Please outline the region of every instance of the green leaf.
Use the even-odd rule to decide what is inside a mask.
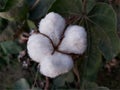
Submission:
[[[83,4],[82,0],[68,0],[70,1],[66,0],[62,1],[64,0],[56,0],[56,1],[52,6],[49,11],[53,11],[65,16],[72,15],[76,15],[81,16],[82,15],[84,11],[83,10],[85,7],[83,6],[84,2]],[[91,11],[95,4],[95,0],[86,0],[86,15],[87,14]]]
[[[13,90],[30,90],[30,87],[27,81],[25,80],[27,79],[22,78],[16,82],[13,88]]]
[[[9,58],[6,56],[0,56],[0,69],[4,66],[6,66],[9,62]]]
[[[13,7],[9,10],[4,12],[0,12],[0,17],[1,17],[8,20],[13,21],[22,21],[26,19],[27,17],[28,10],[28,6],[25,0],[18,0],[20,1],[16,3],[18,4],[13,5],[15,6]]]
[[[88,34],[88,44],[87,59],[84,61],[85,65],[85,66],[83,70],[84,70],[83,73],[83,79],[90,81],[92,81],[96,80],[96,78],[98,71],[100,68],[102,60],[101,55],[101,54],[98,47],[97,47],[99,40],[97,37],[97,35],[94,30],[96,29],[92,28],[90,30],[90,27],[86,28],[89,29]]]
[[[107,5],[109,4],[101,3],[97,3],[99,4],[96,4],[94,8],[91,11],[88,16],[89,20],[93,25],[94,23],[94,28],[95,26],[96,30],[99,34],[100,41],[99,46],[99,47],[102,52],[104,56],[107,60],[111,60],[113,58],[119,53],[120,49],[120,42],[119,38],[116,33],[117,25],[116,15],[114,11],[111,6]]]
[[[0,0],[0,10],[4,9],[5,6],[8,0]]]
[[[83,84],[81,88],[83,90],[91,90],[97,88],[95,87],[99,87],[98,86],[96,83],[85,80],[84,80],[82,84]]]
[[[12,15],[8,12],[0,12],[0,17],[8,20],[13,21],[14,20],[13,16],[10,16]]]
[[[8,23],[8,21],[4,19],[0,18],[0,33],[7,27]]]
[[[64,86],[66,82],[70,83],[74,81],[74,76],[72,72],[68,72],[70,73],[67,73],[58,77],[53,80],[53,85],[54,83],[55,87],[63,87]]]
[[[15,4],[19,2],[19,0],[4,0],[4,3],[2,7],[1,9],[0,7],[0,11],[3,11],[1,12],[6,11],[12,8],[12,6],[13,8]],[[2,1],[3,1],[3,0],[2,0]]]
[[[87,14],[92,10],[96,3],[96,1],[94,0],[86,0],[86,12]],[[84,6],[83,5],[83,7],[84,7]]]
[[[29,18],[33,20],[39,19],[45,15],[48,11],[49,9],[56,0],[39,0],[38,4],[35,6],[36,7],[31,10]],[[28,0],[28,1],[29,1],[30,0]]]
[[[99,87],[95,90],[111,90],[109,88],[105,87]]]
[[[118,37],[116,33],[116,15],[112,7],[107,4],[103,3],[96,3],[95,0],[85,0],[87,1],[86,5],[86,11],[87,12],[83,13],[85,11],[81,11],[85,8],[83,5],[83,4],[82,0],[67,0],[61,1],[63,0],[57,0],[52,6],[50,10],[48,11],[53,11],[59,13],[64,16],[77,15],[81,18],[79,23],[81,24],[82,21],[82,25],[84,25],[87,31],[88,35],[88,52],[87,59],[85,62],[84,73],[83,75],[84,79],[91,81],[93,81],[96,79],[97,73],[100,68],[102,60],[101,54],[105,55],[104,56],[107,60],[111,60],[117,55],[120,50],[120,42]],[[88,27],[86,27],[87,26],[83,24],[86,22]],[[81,16],[82,14],[82,18]]]
[[[94,24],[94,30],[96,27],[97,34],[99,31],[99,36],[95,36],[101,40],[99,41],[98,45],[102,53],[107,60],[110,60],[116,56],[120,50],[120,41],[116,33],[117,25],[116,15],[114,11],[111,6],[107,5],[109,4],[101,3],[96,3],[95,0],[85,0],[87,1],[86,6],[87,4],[86,9],[86,15],[84,15],[82,9],[85,8],[82,4],[82,1],[80,0],[68,0],[70,1],[66,0],[62,1],[63,0],[57,0],[52,6],[50,10],[50,11],[54,11],[59,13],[63,15],[68,17],[68,16],[72,14],[73,15],[78,15],[79,17],[83,16],[81,20],[88,19],[88,20],[90,24]],[[84,17],[85,16],[87,17]]]
[[[26,0],[28,4],[30,9],[33,8],[33,4],[34,5],[36,1],[40,1],[38,0]]]
[[[29,30],[28,25],[26,21],[24,23],[16,22],[7,22],[9,21],[5,22],[7,21],[3,22],[3,24],[6,24],[2,26],[4,27],[0,27],[3,29],[0,31],[0,42],[8,40],[18,39],[15,37],[19,37],[19,35],[23,32],[29,32]]]
[[[44,89],[38,88],[33,87],[33,88],[29,90],[42,90]]]
[[[6,42],[2,42],[1,41],[0,46],[6,55],[9,54],[17,54],[21,51],[21,47],[16,44],[15,42],[11,41],[4,41]]]
[[[12,28],[11,23],[9,23],[4,30],[1,31],[0,36],[0,42],[7,40],[13,40],[15,32],[14,31],[13,26]]]
[[[36,29],[37,28],[35,24],[35,23],[30,20],[27,20],[28,25],[31,30]]]
[[[84,85],[82,86],[81,90],[111,90],[106,87],[99,86],[94,82],[84,81]]]
[[[52,6],[49,11],[53,11],[65,16],[66,14],[66,16],[71,15],[77,15],[82,14],[82,0],[63,0],[65,1],[61,0],[56,0],[56,1]]]

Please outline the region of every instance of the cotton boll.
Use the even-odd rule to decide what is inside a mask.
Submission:
[[[72,25],[70,26],[66,29],[65,36],[60,46],[59,45],[59,50],[64,52],[78,54],[83,54],[86,49],[87,45],[87,34],[84,28],[80,26],[76,25]]]
[[[57,76],[65,73],[71,70],[73,66],[73,61],[71,57],[71,56],[59,53],[60,52],[55,52],[54,54],[45,58],[44,59],[40,64],[40,72],[44,75],[51,78],[55,78]]]
[[[50,43],[49,39],[44,36],[40,34],[32,34],[29,38],[27,44],[27,48],[29,56],[35,61],[37,62],[41,62],[42,61],[45,56],[46,58],[46,56],[51,54],[53,50],[52,44]]]
[[[65,21],[63,17],[56,13],[52,12],[51,12],[47,14],[45,18],[40,21],[39,26],[39,31],[44,34],[50,37],[52,40],[55,46],[59,43],[61,36],[62,33],[65,27]]]

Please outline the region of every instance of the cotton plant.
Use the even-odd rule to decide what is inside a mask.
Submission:
[[[71,55],[74,54],[81,55],[85,52],[87,45],[87,34],[85,30],[82,26],[76,25],[70,25],[67,27],[66,28],[66,23],[64,18],[60,15],[56,13],[52,12],[49,12],[39,23],[39,33],[35,33],[31,34],[29,38],[28,39],[27,46],[27,50],[29,55],[32,60],[38,63],[39,63],[40,69],[39,68],[40,73],[47,77],[54,78],[60,75],[68,72],[72,69],[74,65],[74,61]]]

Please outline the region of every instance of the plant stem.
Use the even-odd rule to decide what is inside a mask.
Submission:
[[[75,61],[74,63],[73,72],[77,78],[77,80],[76,87],[79,88],[81,87],[79,87],[80,83],[80,77],[79,72],[77,66],[77,62]]]
[[[49,90],[49,78],[48,77],[44,77],[46,78],[46,82],[44,90]]]
[[[82,9],[83,15],[87,12],[86,11],[87,1],[85,0],[83,0],[83,9],[82,7],[83,11]]]
[[[35,85],[37,80],[38,74],[38,70],[37,70],[34,80],[34,82],[32,86],[33,89]]]

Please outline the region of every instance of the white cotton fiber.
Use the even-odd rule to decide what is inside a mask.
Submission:
[[[85,52],[87,45],[87,34],[84,28],[80,26],[76,25],[72,25],[68,26],[64,34],[64,37],[62,41],[60,41],[63,35],[62,35],[65,28],[65,21],[63,17],[56,13],[52,12],[50,12],[40,21],[39,26],[39,32],[41,33],[31,33],[31,35],[28,40],[27,45],[27,49],[28,53],[32,60],[38,63],[39,63],[40,67],[40,73],[46,76],[47,77],[54,78],[60,75],[68,72],[72,69],[74,64],[73,63],[72,56],[71,56],[67,54],[63,54],[63,53],[76,54],[82,54]],[[56,52],[58,51],[62,51],[64,53]],[[61,43],[58,47],[57,45],[61,42]],[[51,41],[52,39],[52,43]],[[53,52],[54,50],[54,54]]]
[[[47,14],[46,17],[41,20],[39,24],[39,31],[44,34],[50,37],[52,40],[55,46],[59,43],[61,36],[62,33],[65,27],[65,21],[63,17],[56,13],[52,12],[51,12]]]
[[[64,52],[78,54],[83,54],[86,49],[87,45],[87,34],[84,28],[80,26],[76,25],[72,25],[70,26],[66,29],[65,36],[60,46],[59,45],[59,50]]]
[[[51,43],[50,43],[49,39],[44,36],[40,34],[32,34],[29,38],[27,44],[27,48],[29,56],[36,62],[42,62],[40,61],[44,59],[43,58],[47,56],[48,55],[49,55],[53,52],[53,48]]]
[[[57,76],[65,73],[71,70],[73,66],[73,61],[71,57],[72,56],[69,56],[64,54],[58,53],[60,52],[56,52],[52,55],[48,56],[45,57],[47,58],[43,58],[45,59],[40,63],[40,72],[44,75],[51,78],[55,78]]]

